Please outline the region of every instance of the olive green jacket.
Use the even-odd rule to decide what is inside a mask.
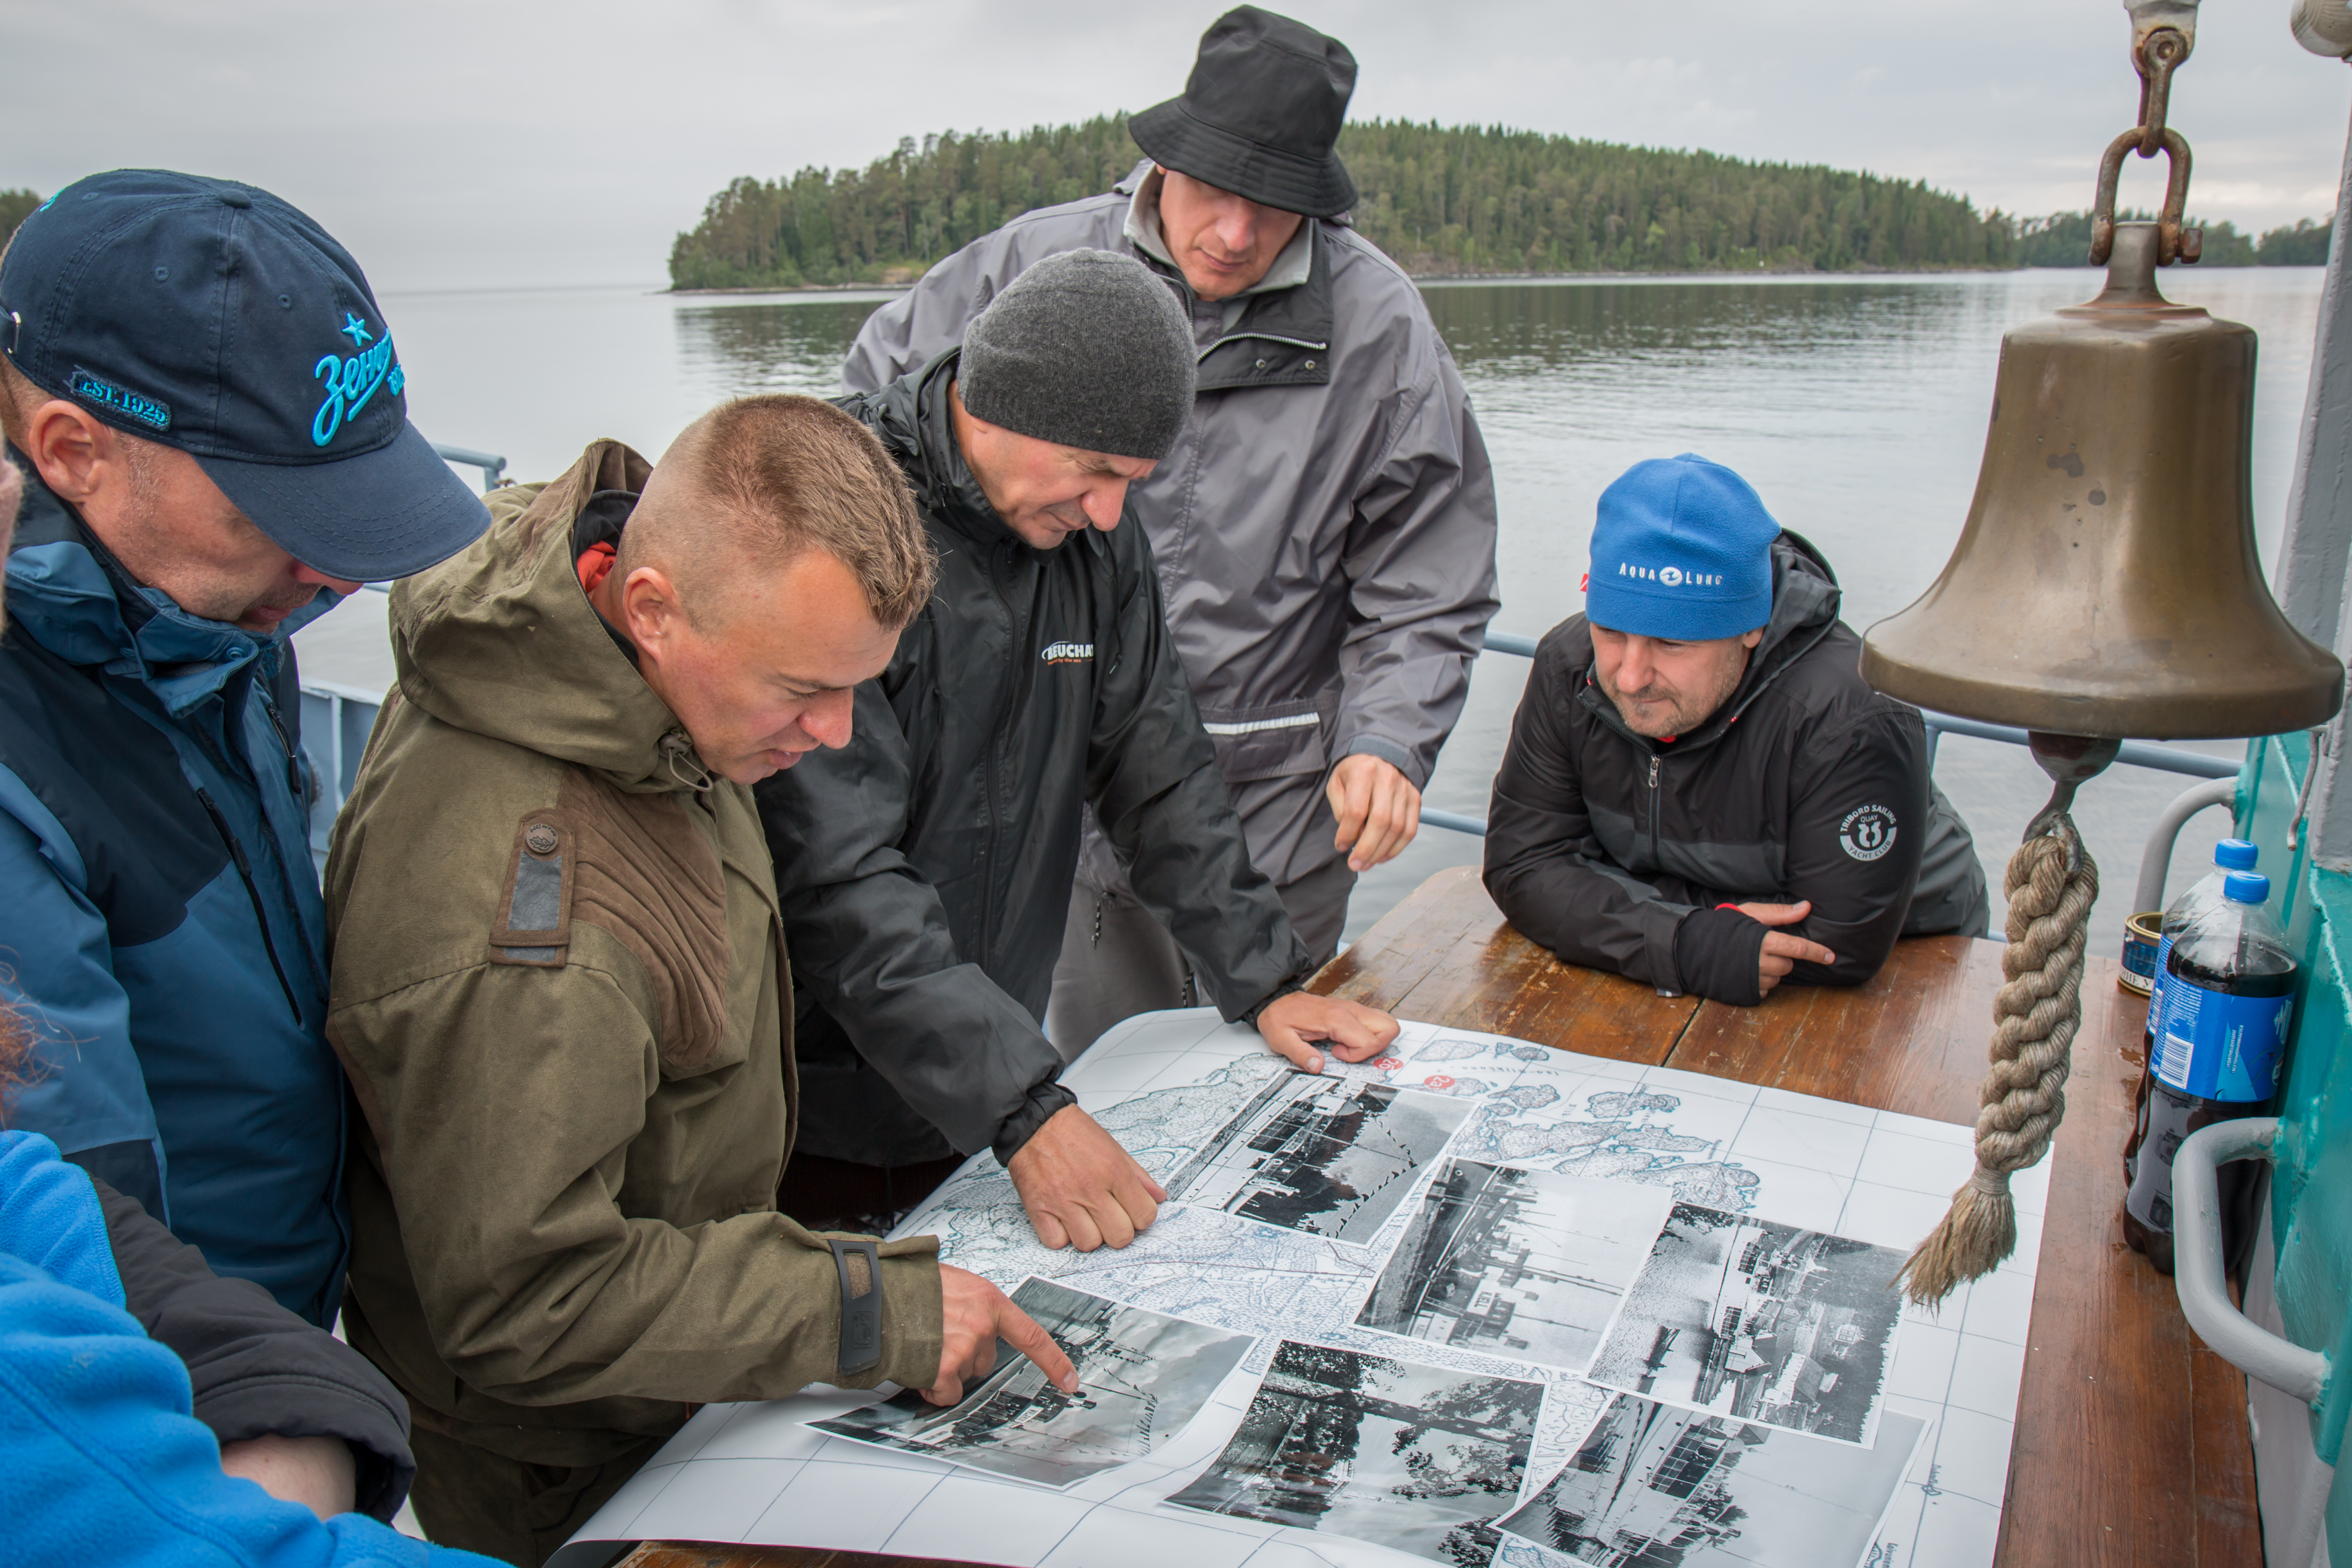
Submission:
[[[470,549],[394,589],[390,616],[398,674],[335,832],[326,877],[332,964],[328,1034],[349,1072],[362,1115],[349,1167],[354,1246],[345,1318],[351,1338],[408,1394],[418,1424],[529,1463],[591,1465],[680,1425],[699,1403],[777,1397],[836,1373],[841,1283],[825,1243],[774,1210],[796,1110],[785,962],[770,858],[750,791],[704,773],[681,726],[610,636],[578,585],[573,521],[596,490],[641,490],[650,467],[621,444],[601,441],[558,481],[491,496],[492,526]],[[940,1294],[933,1242],[885,1246],[882,1363],[856,1383],[930,1384],[940,1351]]]

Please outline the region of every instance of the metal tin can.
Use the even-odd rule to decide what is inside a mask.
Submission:
[[[2118,981],[2120,988],[2139,995],[2149,995],[2153,989],[2163,911],[2152,910],[2132,915],[2126,922]]]

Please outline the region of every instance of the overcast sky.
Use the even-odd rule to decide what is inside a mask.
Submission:
[[[368,6],[299,0],[0,0],[0,184],[50,191],[90,170],[155,163],[258,183],[307,209],[355,251],[380,290],[662,281],[670,239],[730,177],[868,162],[909,133],[1063,121],[1175,95],[1217,5],[1120,5],[1086,0],[665,0],[656,3],[414,0]],[[2116,0],[1982,0],[1955,7],[1868,1],[1295,0],[1288,12],[1346,40],[1361,66],[1354,114],[1502,123],[1547,132],[1846,166],[1927,180],[1988,205],[2030,213],[2088,206],[2097,153],[2137,109],[2125,13]],[[2304,53],[2288,36],[2284,0],[2218,0],[2205,6],[2194,56],[2177,79],[2172,121],[2197,150],[2191,211],[2254,230],[2332,210],[2352,95],[2352,69]],[[2125,200],[2155,205],[2161,174],[2134,160]]]

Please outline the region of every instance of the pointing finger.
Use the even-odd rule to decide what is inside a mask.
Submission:
[[[1064,1393],[1077,1393],[1079,1384],[1073,1363],[1046,1331],[1008,1300],[1000,1310],[997,1321],[997,1334],[1031,1360]]]

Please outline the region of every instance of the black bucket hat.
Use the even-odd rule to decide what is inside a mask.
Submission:
[[[1334,151],[1356,79],[1356,62],[1345,45],[1296,21],[1247,5],[1222,16],[1204,34],[1184,94],[1134,115],[1128,127],[1135,142],[1155,163],[1261,205],[1313,217],[1332,217],[1351,208],[1358,196],[1352,182]]]

